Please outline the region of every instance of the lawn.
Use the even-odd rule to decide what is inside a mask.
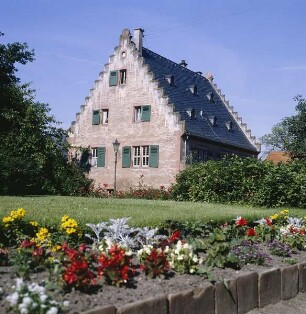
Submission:
[[[235,218],[238,216],[243,216],[247,218],[257,218],[266,217],[278,211],[278,209],[268,209],[248,206],[207,203],[180,202],[152,200],[126,199],[114,199],[110,198],[106,199],[81,197],[47,196],[32,196],[22,197],[0,196],[0,219],[9,214],[11,210],[15,210],[21,207],[27,211],[26,220],[36,220],[42,225],[58,225],[61,217],[66,214],[75,219],[82,225],[86,223],[96,223],[107,220],[111,218],[131,217],[129,224],[132,226],[154,226],[163,222],[168,219],[182,221],[199,221],[204,222],[212,220],[215,221],[223,221]],[[306,215],[306,209],[294,209],[288,208],[292,216],[303,217]]]

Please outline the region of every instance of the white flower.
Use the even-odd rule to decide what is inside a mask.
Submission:
[[[65,300],[63,303],[64,308],[65,307],[68,307],[70,303],[68,300]]]
[[[26,306],[22,303],[18,305],[19,313],[22,314],[28,314],[29,312]]]
[[[52,307],[45,313],[48,314],[57,314],[58,312],[58,308],[54,307]]]
[[[41,294],[39,297],[41,302],[43,303],[47,300],[48,296],[45,294]]]
[[[170,249],[169,246],[166,246],[164,250],[165,253],[168,253]]]
[[[23,298],[22,304],[23,304],[27,307],[33,302],[31,298],[27,296]]]
[[[20,295],[16,292],[14,292],[14,293],[6,297],[6,300],[12,305],[10,306],[15,306],[17,303],[19,296]]]

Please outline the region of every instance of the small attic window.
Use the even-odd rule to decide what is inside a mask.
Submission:
[[[217,117],[216,116],[212,116],[209,118],[209,122],[210,122],[212,126],[216,126],[217,124]]]
[[[193,85],[189,86],[189,89],[193,95],[197,95],[197,85]]]
[[[233,127],[233,125],[232,121],[228,121],[227,123],[226,121],[226,126],[229,131],[232,131]]]
[[[167,75],[165,78],[169,84],[169,85],[174,86],[175,86],[175,82],[174,75]]]
[[[210,102],[212,103],[216,102],[214,100],[214,96],[213,92],[209,92],[211,93],[206,94],[207,97]]]
[[[126,56],[126,52],[124,50],[121,55],[122,58],[125,58]]]
[[[195,119],[195,110],[196,109],[192,108],[191,113],[191,119]]]

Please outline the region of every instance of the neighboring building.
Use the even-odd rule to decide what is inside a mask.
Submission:
[[[278,151],[273,151],[269,153],[265,160],[271,161],[275,164],[282,163],[288,163],[290,161],[290,157],[289,156],[286,152]]]
[[[246,125],[225,99],[215,84],[211,75],[204,77],[201,73],[189,70],[185,61],[177,63],[159,55],[142,46],[143,29],[136,29],[132,41],[130,31],[125,28],[120,37],[120,43],[104,68],[81,109],[71,127],[68,141],[75,149],[70,151],[70,155],[80,159],[77,147],[86,147],[90,150],[89,161],[91,165],[89,175],[98,184],[113,188],[115,171],[114,164],[115,156],[112,143],[117,139],[120,143],[117,168],[117,189],[144,186],[158,188],[162,185],[166,187],[172,184],[180,170],[188,163],[220,158],[223,154],[234,154],[247,157],[257,157],[260,151],[260,146]]]

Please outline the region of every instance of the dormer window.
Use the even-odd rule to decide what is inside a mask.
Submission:
[[[228,121],[227,123],[226,121],[226,126],[229,131],[232,131],[233,127],[233,125],[232,121]]]
[[[193,95],[197,95],[197,85],[193,85],[189,86],[189,89]]]
[[[195,119],[195,110],[196,109],[192,108],[191,113],[191,119]]]
[[[216,102],[214,100],[214,96],[213,92],[211,92],[206,95],[208,99],[211,103],[212,103]]]
[[[215,116],[211,116],[209,119],[209,121],[212,126],[216,126],[217,124],[217,117]]]
[[[167,81],[169,85],[174,86],[175,86],[174,79],[174,75],[167,75],[165,78]]]
[[[126,84],[127,70],[125,69],[123,69],[119,71],[119,75],[120,75],[119,79],[120,85],[122,85]]]

